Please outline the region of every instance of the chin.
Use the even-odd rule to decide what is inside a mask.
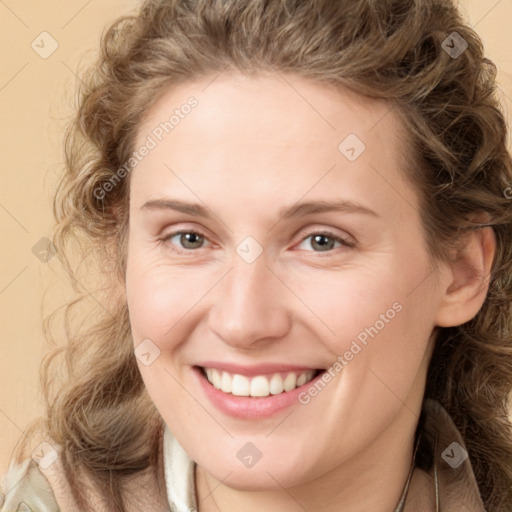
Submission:
[[[251,468],[244,468],[242,464],[237,464],[233,465],[231,461],[226,461],[226,464],[212,466],[210,459],[205,466],[200,464],[203,469],[210,474],[217,480],[234,489],[246,491],[279,491],[285,488],[289,488],[301,485],[309,480],[313,480],[316,475],[311,475],[310,478],[304,473],[305,465],[292,464],[288,460],[288,464],[284,467],[282,460],[274,460],[264,463],[262,458],[256,465]],[[298,467],[303,470],[298,472]]]

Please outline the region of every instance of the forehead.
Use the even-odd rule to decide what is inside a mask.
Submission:
[[[269,73],[251,76],[229,73],[224,73],[216,77],[207,77],[196,81],[183,83],[168,89],[145,115],[139,129],[139,141],[144,134],[150,133],[162,123],[169,120],[174,112],[185,106],[189,98],[194,97],[198,102],[192,113],[197,122],[194,128],[198,136],[203,132],[207,132],[212,143],[224,135],[219,129],[230,125],[244,131],[231,133],[238,143],[242,134],[249,136],[248,143],[252,144],[263,141],[266,137],[272,137],[274,143],[285,142],[292,143],[300,137],[302,141],[322,139],[327,143],[338,140],[350,130],[362,139],[371,134],[372,139],[387,135],[399,134],[402,128],[398,119],[391,113],[392,104],[384,100],[362,96],[347,88],[332,85],[297,76],[278,73]],[[173,122],[172,133],[163,133],[168,138],[176,137],[183,128],[185,116],[179,115]],[[221,142],[229,144],[229,139]],[[178,124],[183,126],[178,131]]]
[[[406,187],[400,172],[404,144],[403,129],[389,102],[365,97],[349,90],[324,84],[292,75],[273,73],[266,75],[250,76],[225,74],[179,85],[164,93],[146,114],[138,132],[135,149],[142,147],[150,138],[155,145],[132,171],[131,186],[136,202],[161,192],[166,187],[187,185],[178,176],[186,176],[188,184],[195,190],[205,191],[204,181],[215,183],[219,190],[238,190],[257,196],[275,190],[277,200],[284,184],[290,197],[299,197],[321,180],[325,191],[345,180],[349,190],[356,183],[358,188],[369,187],[371,182],[382,187],[387,178],[398,189]],[[335,167],[336,173],[327,173]]]

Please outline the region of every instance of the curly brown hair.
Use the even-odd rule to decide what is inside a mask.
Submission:
[[[512,201],[506,197],[512,181],[512,161],[506,147],[507,128],[495,89],[496,66],[484,56],[481,40],[465,23],[452,0],[146,0],[135,14],[118,18],[102,36],[100,59],[82,76],[77,113],[66,134],[66,168],[54,200],[55,230],[52,238],[61,262],[70,275],[78,297],[65,306],[65,344],[46,357],[41,368],[41,383],[46,403],[46,415],[31,426],[30,435],[38,429],[64,447],[61,459],[79,503],[87,509],[78,480],[78,468],[84,468],[111,501],[113,512],[123,512],[122,483],[128,475],[151,468],[155,461],[157,432],[163,422],[146,392],[133,352],[126,298],[119,292],[126,268],[129,178],[120,180],[107,194],[97,194],[131,158],[137,132],[145,113],[172,85],[218,74],[226,70],[249,74],[265,71],[288,73],[354,90],[358,93],[386,100],[408,129],[407,175],[421,195],[421,215],[432,258],[440,260],[448,259],[449,249],[467,230],[481,227],[470,214],[484,211],[498,243],[487,298],[475,319],[457,327],[439,328],[427,378],[425,397],[435,398],[447,409],[463,436],[485,506],[491,512],[512,509],[512,441],[508,402],[512,383],[512,266]],[[469,44],[457,58],[443,49],[443,41],[455,32]],[[18,447],[18,462],[25,456],[28,436]],[[72,267],[75,244],[83,269]],[[51,325],[57,311],[44,322],[50,340]],[[73,316],[84,303],[90,313],[87,324],[83,309]],[[104,285],[87,281],[90,276],[103,278]]]

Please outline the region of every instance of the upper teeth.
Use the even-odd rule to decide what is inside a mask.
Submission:
[[[233,374],[212,368],[205,368],[208,381],[216,388],[221,390],[226,393],[231,393],[238,396],[243,396],[264,397],[281,393],[284,391],[290,391],[304,384],[312,379],[315,374],[315,370],[308,370],[300,373],[294,372],[287,373],[284,379],[280,373],[273,374],[270,379],[264,375],[259,375],[251,378],[238,374]]]

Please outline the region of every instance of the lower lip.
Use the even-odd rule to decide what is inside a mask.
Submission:
[[[214,387],[207,379],[198,367],[193,367],[193,371],[195,372],[206,395],[210,400],[214,406],[224,413],[237,418],[248,419],[258,419],[270,417],[275,414],[289,407],[298,402],[299,395],[321,378],[324,372],[321,373],[310,381],[290,391],[266,397],[258,397],[238,396],[226,393]]]

